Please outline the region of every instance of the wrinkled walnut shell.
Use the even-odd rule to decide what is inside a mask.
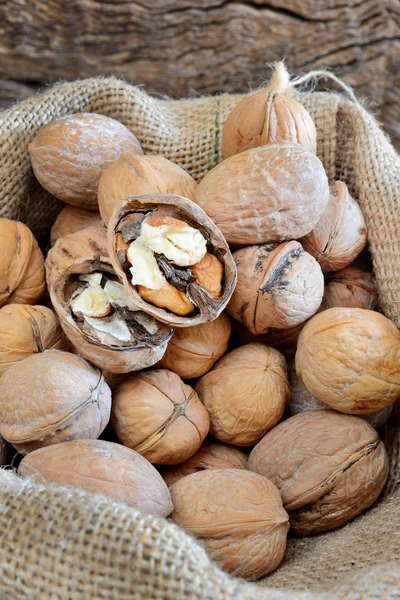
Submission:
[[[41,297],[45,289],[44,258],[36,240],[28,227],[22,223],[4,218],[0,218],[0,238],[2,251],[0,261],[0,307],[9,304],[35,304]]]
[[[378,296],[374,284],[374,278],[372,272],[367,272],[353,265],[349,266],[339,271],[325,274],[325,287],[324,296],[320,307],[320,311],[326,310],[330,308],[339,307],[358,308],[363,309],[374,310],[378,299]]]
[[[73,486],[94,493],[100,493],[139,510],[143,513],[166,518],[173,509],[169,492],[158,472],[146,459],[137,453],[121,445],[101,440],[75,440],[37,450],[26,456],[19,465],[18,474],[22,477],[29,477],[41,483]]]
[[[254,343],[233,350],[218,361],[211,371],[202,377],[195,385],[195,389],[209,413],[210,419],[210,433],[220,441],[240,446],[248,446],[254,444],[281,419],[286,403],[290,397],[290,392],[285,359],[277,350]]]
[[[247,327],[255,335],[266,334],[270,328],[283,329],[295,327],[310,318],[319,309],[324,291],[324,278],[320,267],[314,258],[302,249],[301,243],[294,241],[243,248],[232,254],[237,265],[238,281],[227,309],[230,315]]]
[[[296,357],[296,369],[297,373],[311,393],[335,409],[348,414],[366,414],[375,412],[392,404],[400,395],[400,332],[390,320],[377,312],[353,308],[332,308],[315,315],[305,326],[300,335]]]
[[[218,318],[211,322],[188,328],[178,328],[169,342],[164,355],[158,365],[161,368],[168,369],[176,373],[183,379],[191,379],[200,377],[209,371],[218,359],[226,352],[231,332],[231,322],[229,317],[223,312]]]
[[[0,434],[17,448],[28,452],[41,447],[55,444],[73,439],[97,438],[103,430],[109,420],[111,403],[111,392],[100,371],[78,356],[57,350],[47,350],[42,353],[32,355],[7,369],[1,378],[0,395]]]
[[[123,444],[137,451],[153,464],[177,464],[186,460],[198,450],[209,430],[209,416],[194,390],[183,382],[176,374],[166,370],[154,370],[131,375],[113,392],[112,423],[114,431]]]
[[[171,519],[190,534],[196,537],[198,542],[221,568],[238,577],[255,579],[270,573],[279,565],[285,553],[287,532],[289,527],[287,514],[283,507],[279,492],[269,480],[254,473],[235,469],[224,469],[220,470],[207,470],[184,477],[170,488],[171,496],[174,507]]]
[[[148,194],[173,194],[193,200],[196,184],[195,180],[184,170],[176,164],[159,155],[143,155],[133,154],[122,156],[105,171],[100,179],[98,190],[99,209],[105,223],[109,222],[116,204],[124,198]]]
[[[4,373],[9,367],[33,354],[53,349],[60,350],[68,350],[68,343],[58,320],[53,311],[46,307],[20,304],[11,304],[0,309],[0,376]]]
[[[110,259],[117,274],[123,283],[126,295],[139,308],[151,315],[160,321],[176,327],[185,327],[198,325],[216,319],[226,306],[231,296],[236,283],[236,267],[228,246],[223,236],[208,216],[201,209],[188,199],[170,194],[152,194],[124,199],[115,209],[108,228],[108,246]],[[128,262],[121,262],[121,258],[119,248],[123,247],[122,235],[118,232],[121,222],[128,215],[138,215],[139,220],[145,216],[167,216],[182,220],[190,226],[200,231],[207,241],[209,253],[215,254],[224,267],[223,290],[220,298],[216,298],[196,282],[188,284],[186,296],[190,295],[195,307],[193,313],[186,316],[180,316],[166,309],[160,308],[144,300],[137,290],[137,286],[131,284]]]
[[[316,410],[302,413],[288,419],[266,434],[249,456],[248,469],[266,477],[276,485],[282,494],[283,506],[289,512],[291,531],[297,535],[306,535],[336,528],[344,524],[370,506],[379,497],[388,475],[388,461],[384,446],[375,430],[363,420],[356,417],[339,414],[333,411]]]
[[[211,469],[246,469],[247,459],[248,457],[246,453],[238,448],[223,443],[206,441],[194,455],[184,462],[176,466],[160,468],[160,472],[164,480],[169,487],[184,477],[200,471]]]
[[[124,373],[141,370],[152,366],[161,359],[166,349],[167,344],[173,333],[173,329],[163,323],[157,323],[158,331],[153,335],[145,331],[143,327],[137,326],[137,336],[134,341],[134,345],[120,344],[115,339],[115,345],[106,345],[101,343],[88,323],[86,324],[87,330],[83,330],[74,317],[70,305],[69,289],[72,281],[77,275],[97,272],[114,275],[114,271],[109,261],[104,258],[78,260],[59,276],[51,287],[50,294],[53,306],[59,318],[61,326],[69,340],[79,354],[101,369],[116,373]]]
[[[103,220],[98,212],[90,211],[71,206],[65,206],[65,208],[60,212],[53,225],[50,232],[50,244],[53,246],[57,240],[66,236],[77,232],[88,227],[104,227]]]
[[[327,177],[321,161],[312,153],[307,151],[300,145],[287,142],[277,142],[236,154],[221,162],[204,177],[197,187],[194,200],[211,218],[224,235],[228,243],[244,245],[268,243],[300,238],[308,233],[314,228],[324,212],[329,199],[329,187]]]
[[[336,181],[335,195],[331,194],[326,210],[313,230],[300,240],[305,250],[311,254],[319,263],[323,271],[335,271],[343,268],[350,264],[363,249],[367,241],[367,232],[364,218],[357,202],[350,196],[346,184],[340,181]]]

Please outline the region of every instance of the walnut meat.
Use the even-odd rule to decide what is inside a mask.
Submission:
[[[320,311],[336,307],[341,307],[356,308],[374,310],[378,299],[376,290],[374,284],[373,274],[352,265],[338,271],[325,274],[325,287],[324,296],[321,304]]]
[[[350,196],[346,184],[337,180],[335,194],[331,194],[326,210],[313,230],[300,240],[305,250],[314,256],[321,266],[323,271],[335,271],[343,268],[350,264],[363,249],[367,241],[367,231],[363,215],[357,202]]]
[[[322,164],[316,156],[299,145],[287,142],[277,142],[242,152],[224,160],[207,174],[197,187],[194,200],[211,218],[224,235],[228,243],[244,245],[266,243],[300,238],[308,233],[314,228],[324,212],[329,199],[329,187],[327,177]]]
[[[324,289],[324,278],[320,267],[314,258],[304,250],[297,241],[247,247],[239,250],[233,254],[237,267],[238,280],[227,310],[231,316],[244,325],[255,335],[264,334],[272,327],[278,329],[288,329],[301,324],[317,312],[322,300]]]
[[[145,513],[165,518],[173,509],[169,492],[161,477],[154,467],[141,455],[121,445],[105,441],[104,440],[75,440],[39,449],[26,456],[19,465],[18,474],[22,477],[29,477],[38,482],[72,486],[94,493],[101,493],[115,500],[122,502]]]
[[[35,304],[41,297],[45,289],[44,258],[36,240],[28,227],[22,223],[4,218],[0,218],[0,237],[2,248],[0,260],[0,307],[9,304]]]
[[[283,507],[279,492],[269,480],[254,473],[233,469],[207,470],[184,477],[170,488],[174,509],[170,518],[190,534],[196,537],[199,544],[203,546],[209,555],[221,568],[238,577],[255,579],[270,573],[279,565],[285,553],[287,532],[289,527],[287,514]]]
[[[195,326],[216,319],[226,306],[236,283],[236,267],[225,239],[208,216],[190,200],[179,196],[162,194],[152,194],[123,199],[115,208],[108,230],[108,246],[110,258],[116,272],[123,282],[127,297],[141,309],[161,321],[177,327]]]
[[[11,304],[0,309],[0,376],[4,373],[9,367],[33,354],[53,349],[60,350],[67,350],[68,346],[66,338],[56,316],[53,311],[46,307],[20,304]]]
[[[97,191],[100,178],[103,172],[124,153],[143,154],[141,146],[133,133],[118,121],[100,114],[90,113],[78,113],[50,121],[41,128],[28,146],[32,167],[36,177],[42,186],[52,194],[66,203],[84,209],[98,211]]]
[[[100,371],[78,356],[57,350],[47,350],[42,353],[33,355],[17,363],[5,371],[1,378],[2,384],[0,388],[0,434],[17,448],[28,452],[41,447],[55,444],[73,439],[97,438],[105,427],[109,419],[111,400],[111,392]]]
[[[88,227],[59,239],[49,251],[47,255],[45,264],[46,272],[46,279],[49,290],[53,283],[61,273],[73,265],[77,260],[82,259],[104,257],[108,257],[107,242],[107,230],[99,227]]]
[[[302,413],[288,419],[266,434],[249,456],[248,469],[266,477],[275,484],[282,494],[283,505],[289,514],[291,529],[295,535],[306,535],[336,528],[344,524],[370,506],[378,498],[388,476],[388,461],[384,446],[375,430],[363,420],[356,417],[340,414],[333,411],[316,410]]]
[[[290,393],[285,359],[277,350],[254,343],[233,350],[218,361],[212,370],[201,378],[195,385],[195,389],[209,413],[211,422],[210,433],[220,441],[240,446],[249,446],[255,443],[281,419],[286,403],[289,399]]]
[[[160,471],[164,480],[169,487],[184,477],[203,470],[212,469],[246,469],[247,460],[248,456],[244,451],[229,445],[217,442],[209,442],[205,441],[200,448],[191,458],[176,466],[170,467],[165,467]]]
[[[305,326],[300,335],[296,355],[296,371],[310,392],[333,408],[342,412],[352,414],[366,414],[375,412],[392,404],[400,395],[400,332],[390,320],[377,312],[352,308],[332,308],[315,315]]]
[[[115,432],[123,444],[137,451],[152,463],[159,464],[177,464],[186,460],[198,450],[209,430],[209,416],[194,390],[183,382],[178,375],[166,370],[155,370],[132,375],[116,388],[113,395],[112,424]]]
[[[98,199],[100,212],[105,223],[109,222],[115,205],[124,198],[148,194],[173,194],[193,200],[196,184],[194,179],[180,167],[162,156],[156,155],[144,155],[132,154],[122,156],[105,171],[100,179],[98,191]]]
[[[231,332],[231,322],[229,317],[223,312],[216,320],[193,327],[183,328],[178,328],[169,342],[165,353],[158,366],[162,368],[168,369],[178,374],[182,379],[191,379],[200,377],[209,371],[218,359],[226,352]]]
[[[98,212],[90,211],[71,206],[66,206],[59,214],[51,229],[50,236],[50,242],[52,247],[58,239],[59,239],[88,227],[104,227],[103,220]]]

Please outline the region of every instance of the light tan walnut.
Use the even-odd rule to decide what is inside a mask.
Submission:
[[[98,212],[90,211],[71,206],[67,206],[61,210],[51,229],[50,236],[50,243],[53,246],[57,240],[66,236],[77,232],[88,227],[104,227],[103,220]]]

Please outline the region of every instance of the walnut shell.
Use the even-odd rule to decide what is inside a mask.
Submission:
[[[195,385],[195,389],[209,413],[211,423],[209,432],[220,441],[240,446],[249,446],[255,443],[281,419],[286,403],[290,397],[290,393],[285,358],[276,350],[254,342],[231,351],[218,361],[211,371],[202,377]]]
[[[283,505],[290,517],[291,531],[297,535],[306,535],[336,528],[344,524],[370,506],[379,497],[388,475],[388,461],[384,446],[375,430],[363,420],[353,416],[339,414],[333,411],[316,410],[302,413],[288,419],[266,434],[249,456],[248,469],[266,477],[276,485],[282,494]]]
[[[218,359],[226,352],[231,332],[231,322],[229,317],[223,312],[216,320],[193,327],[187,328],[178,328],[169,342],[165,353],[158,365],[161,368],[168,369],[176,373],[183,379],[191,379],[200,377],[209,371]]]
[[[123,154],[127,153],[142,154],[142,149],[135,135],[121,123],[103,115],[92,113],[79,113],[52,120],[40,129],[28,147],[33,171],[40,184],[53,195],[71,205],[90,210],[98,211],[97,191],[100,178],[103,172]]]
[[[107,242],[107,230],[99,227],[88,227],[59,239],[49,251],[47,255],[45,264],[47,285],[49,290],[57,277],[79,259],[87,258],[108,257]]]
[[[135,318],[141,311],[133,312],[127,309],[122,313],[123,320],[129,322],[132,342],[122,342],[115,338],[109,337],[104,341],[100,339],[91,325],[84,321],[78,322],[72,311],[70,302],[71,286],[78,276],[82,274],[100,273],[114,275],[114,271],[109,261],[104,258],[78,260],[57,278],[51,287],[50,294],[53,306],[59,318],[61,326],[72,345],[81,356],[103,370],[116,373],[126,373],[141,370],[152,366],[160,360],[166,350],[168,342],[171,338],[174,330],[170,327],[154,320],[157,329],[156,333],[151,333],[142,326]]]
[[[112,424],[115,432],[123,444],[145,456],[151,463],[162,464],[177,464],[186,460],[198,450],[209,430],[209,416],[194,390],[183,382],[176,374],[166,370],[153,370],[132,375],[116,388],[113,395]]]
[[[86,210],[71,206],[67,206],[61,210],[52,227],[50,233],[50,242],[52,247],[58,239],[74,233],[88,227],[105,227],[102,219],[100,213]]]
[[[173,509],[169,492],[165,484],[156,469],[141,455],[121,445],[101,440],[74,440],[65,443],[39,449],[26,456],[19,465],[18,474],[22,477],[29,477],[38,482],[47,484],[52,483],[76,487],[94,493],[101,493],[139,510],[144,513],[166,518]]]
[[[337,410],[351,414],[366,414],[375,412],[392,404],[400,395],[400,332],[390,320],[377,312],[353,308],[332,308],[316,315],[306,324],[299,337],[296,359],[296,369],[297,373],[311,393]]]
[[[260,335],[255,335],[250,332],[248,328],[233,320],[233,332],[232,336],[233,346],[236,347],[254,342],[261,343],[267,346],[273,347],[283,354],[287,358],[294,356],[297,349],[297,342],[300,334],[306,322],[288,329],[276,329],[272,328],[268,330],[268,333]]]
[[[287,407],[289,414],[293,416],[302,412],[310,410],[331,410],[330,406],[317,398],[308,390],[296,373],[295,362],[291,361],[288,365],[288,372],[291,391],[291,398]],[[386,423],[392,411],[393,405],[387,407],[372,413],[358,416],[366,421],[376,429],[378,429]]]
[[[285,553],[288,524],[288,516],[282,505],[280,494],[274,485],[264,477],[246,471],[234,469],[208,470],[187,476],[174,484],[170,489],[174,509],[170,518],[190,534],[196,537],[199,544],[203,546],[209,555],[220,567],[235,576],[252,579],[261,577],[273,571],[280,563]]]
[[[353,261],[366,245],[367,239],[367,232],[364,218],[357,202],[350,196],[346,184],[340,181],[336,181],[336,194],[331,194],[328,204],[324,213],[313,230],[300,240],[305,250],[314,256],[321,266],[323,271],[334,271],[344,268]]]
[[[310,232],[315,226],[324,212],[329,199],[329,187],[327,177],[321,162],[316,156],[299,145],[286,142],[277,142],[242,152],[223,161],[209,172],[199,184],[195,194],[195,201],[211,218],[224,235],[228,243],[247,245],[281,241],[300,238]]]
[[[206,441],[194,455],[184,462],[176,466],[160,468],[160,472],[164,480],[169,487],[184,477],[194,473],[209,469],[246,469],[247,459],[248,457],[246,453],[238,448],[223,443]]]
[[[42,353],[32,355],[17,363],[5,371],[1,378],[0,395],[0,434],[18,449],[28,451],[72,439],[97,438],[103,430],[109,420],[111,401],[111,392],[100,371],[78,356],[57,350],[47,350]]]
[[[46,307],[20,304],[11,304],[0,309],[0,376],[4,373],[9,367],[33,354],[53,349],[60,350],[68,350],[67,340],[53,311]]]
[[[349,266],[339,271],[325,274],[325,287],[324,296],[320,308],[321,311],[336,307],[341,307],[356,308],[374,310],[378,299],[378,296],[374,284],[373,273],[365,271],[353,265]]]
[[[236,267],[227,243],[220,232],[208,216],[190,200],[179,196],[168,194],[152,194],[123,199],[115,209],[108,228],[108,247],[110,259],[117,274],[120,278],[124,285],[126,295],[143,311],[153,316],[160,321],[176,327],[185,327],[198,325],[216,319],[225,308],[231,296],[236,283]],[[174,287],[186,300],[190,301],[193,307],[193,312],[183,316],[173,312],[174,304],[171,305],[171,310],[157,306],[145,300],[140,294],[138,290],[141,286],[132,285],[126,253],[125,243],[121,231],[126,225],[128,219],[140,225],[144,218],[149,216],[162,218],[167,217],[180,220],[201,232],[207,243],[207,252],[215,255],[223,266],[223,288],[222,295],[217,298],[196,281],[189,283],[186,288],[186,293],[180,291],[168,282],[169,287]],[[128,232],[131,241],[137,239],[139,232],[132,227]],[[166,292],[163,288],[160,293],[165,296]]]
[[[255,335],[266,334],[270,328],[285,329],[299,325],[316,313],[321,303],[324,291],[324,278],[320,267],[314,258],[304,250],[297,241],[257,246],[251,246],[239,250],[233,254],[237,269],[237,284],[227,308],[230,315],[247,327]]]
[[[275,142],[286,141],[302,145],[307,151],[315,153],[317,148],[316,129],[309,113],[301,104],[285,93],[274,93],[267,89],[262,89],[244,98],[232,111],[226,119],[223,130],[222,147],[222,155],[224,159],[246,150]]]
[[[109,222],[115,205],[124,198],[154,193],[173,194],[187,198],[193,199],[196,186],[196,182],[186,171],[176,164],[159,155],[143,155],[134,154],[122,156],[105,171],[100,179],[98,190],[98,199],[100,212],[105,223]]]
[[[0,307],[9,304],[35,304],[41,297],[45,290],[44,259],[37,242],[29,228],[21,222],[0,218],[0,236],[2,247],[0,262]]]

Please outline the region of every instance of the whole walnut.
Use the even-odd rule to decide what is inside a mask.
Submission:
[[[248,456],[245,452],[233,446],[218,442],[210,441],[205,441],[200,448],[194,455],[184,462],[175,466],[161,468],[160,472],[164,480],[169,487],[184,477],[194,473],[209,469],[246,469],[247,460]]]
[[[287,513],[283,508],[280,494],[274,485],[266,478],[248,471],[233,469],[207,470],[187,476],[172,485],[170,489],[174,509],[170,518],[190,534],[196,537],[199,544],[204,547],[211,559],[217,563],[219,567],[238,577],[254,579],[264,576],[277,568],[283,557],[286,549],[286,539],[289,526]]]
[[[111,404],[111,392],[101,372],[83,359],[70,353],[57,350],[47,350],[42,353],[32,355],[17,363],[5,371],[1,378],[0,395],[0,434],[16,448],[28,452],[41,447],[55,444],[73,439],[97,438],[105,427],[109,419]]]
[[[373,274],[357,267],[357,266],[350,265],[339,271],[328,273],[325,276],[325,287],[324,296],[320,307],[320,311],[335,307],[342,307],[366,309],[374,310],[378,299],[377,293],[374,284]]]
[[[168,488],[155,468],[141,455],[121,445],[101,440],[75,440],[39,449],[27,455],[20,463],[17,473],[22,477],[29,477],[41,483],[72,486],[94,493],[101,493],[113,499],[126,504],[144,513],[162,517],[168,516],[173,509]]]
[[[107,229],[98,227],[88,227],[59,239],[49,251],[47,255],[45,264],[47,285],[49,289],[60,274],[73,265],[78,259],[104,257],[108,257],[107,242]]]
[[[50,233],[50,242],[52,247],[58,239],[74,233],[88,227],[104,227],[104,224],[100,214],[97,212],[81,209],[73,206],[65,206],[65,208],[61,210],[52,227]]]
[[[71,205],[90,210],[98,211],[97,191],[100,178],[103,172],[123,154],[128,153],[143,154],[141,146],[133,133],[120,122],[100,114],[90,113],[78,113],[50,121],[40,129],[28,147],[33,171],[40,184],[53,195]]]
[[[9,367],[33,354],[53,349],[60,350],[68,350],[68,343],[56,316],[48,307],[19,304],[4,305],[0,310],[0,376],[4,373]]]
[[[390,320],[377,312],[353,308],[332,308],[315,315],[305,326],[300,335],[296,355],[296,372],[311,393],[334,409],[351,414],[366,414],[375,412],[392,404],[400,395],[400,332]]]
[[[384,446],[374,428],[362,419],[325,410],[316,410],[301,413],[284,421],[268,432],[250,454],[247,468],[266,477],[277,486],[282,495],[283,505],[289,514],[291,530],[295,535],[306,535],[336,528],[344,524],[373,504],[382,490],[388,475],[388,461]]]
[[[161,368],[168,369],[176,373],[183,379],[191,379],[200,377],[209,371],[218,359],[226,352],[231,332],[231,322],[229,317],[223,312],[216,320],[193,327],[181,328],[176,329],[174,334],[169,342],[165,353],[158,365]]]
[[[299,242],[292,241],[279,244],[250,246],[239,250],[233,254],[238,274],[237,284],[227,308],[230,315],[249,329],[255,335],[268,333],[269,328],[286,329],[299,325],[316,313],[321,303],[324,290],[324,278],[320,267],[314,258],[304,250]]]
[[[316,153],[317,142],[315,125],[306,109],[293,98],[294,92],[289,81],[289,75],[283,63],[278,64],[270,83],[266,88],[255,92],[245,97],[232,111],[226,119],[223,130],[222,147],[222,157],[226,158],[248,149],[283,140],[300,144],[308,151]]]
[[[229,244],[241,244],[245,245],[275,242],[300,238],[308,233],[315,227],[326,208],[329,198],[329,184],[323,165],[319,159],[300,145],[288,142],[276,142],[241,152],[222,161],[205,176],[197,187],[194,200],[211,218],[224,235]]]
[[[178,375],[169,370],[161,370],[146,371],[127,377],[124,382],[114,390],[111,420],[114,431],[122,443],[140,453],[152,463],[173,465],[184,461],[194,454],[200,447],[209,430],[209,416],[194,390],[183,382]]]
[[[100,212],[105,223],[109,222],[114,208],[119,201],[128,197],[154,193],[173,194],[193,199],[196,186],[194,179],[178,165],[159,155],[149,155],[125,154],[114,163],[105,171],[100,179],[98,190],[98,199]]]
[[[44,258],[36,240],[28,227],[22,223],[4,218],[0,218],[0,236],[2,248],[0,260],[0,307],[9,304],[35,304],[41,297],[45,289]]]
[[[288,365],[288,372],[291,391],[291,398],[287,407],[289,414],[293,416],[302,412],[310,410],[331,410],[330,406],[317,398],[309,391],[301,380],[297,375],[295,367],[295,362],[291,361]],[[386,423],[392,411],[393,404],[373,413],[358,416],[365,420],[377,430]]]
[[[270,346],[276,349],[280,352],[287,358],[294,356],[297,349],[297,344],[298,338],[306,322],[288,329],[278,329],[270,328],[266,334],[256,335],[250,332],[248,328],[236,321],[233,321],[232,326],[232,338],[233,346],[236,347],[255,342]]]
[[[313,230],[300,240],[305,250],[314,256],[321,266],[323,271],[334,271],[344,268],[352,262],[365,246],[367,241],[367,232],[365,222],[360,208],[356,201],[350,196],[346,184],[340,181],[336,181],[336,193],[331,195],[326,210]]]
[[[233,350],[218,361],[211,371],[202,377],[195,385],[195,389],[209,413],[211,423],[209,432],[220,441],[240,446],[249,446],[255,443],[281,419],[286,403],[290,397],[290,391],[285,358],[276,350],[258,343],[252,343]]]

